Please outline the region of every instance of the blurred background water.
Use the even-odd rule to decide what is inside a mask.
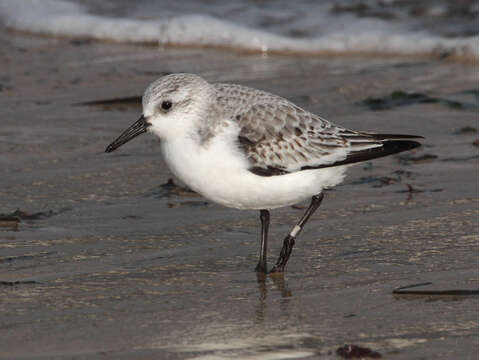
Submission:
[[[421,54],[436,53],[477,58],[479,54],[479,2],[472,0],[413,1],[409,0],[358,0],[288,1],[244,0],[232,2],[226,1],[189,1],[173,2],[162,0],[142,0],[138,1],[116,0],[97,1],[93,0],[0,0],[0,16],[7,27],[42,34],[77,36],[126,42],[196,46],[217,46],[259,51],[305,53],[321,53],[328,52],[341,53],[372,52],[382,54]]]

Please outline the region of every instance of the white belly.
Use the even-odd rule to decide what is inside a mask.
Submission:
[[[289,174],[269,177],[258,176],[248,171],[248,162],[242,153],[224,138],[216,137],[206,146],[201,146],[192,139],[176,139],[172,141],[162,141],[162,150],[166,162],[173,174],[195,191],[207,198],[224,206],[241,209],[271,209],[295,204],[321,192],[325,188],[336,185],[343,180],[346,166],[328,168],[316,170],[307,170]]]

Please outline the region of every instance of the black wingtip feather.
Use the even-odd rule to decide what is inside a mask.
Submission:
[[[356,163],[390,155],[401,152],[413,149],[422,145],[418,142],[409,140],[386,140],[381,147],[377,147],[359,151],[351,152],[346,159],[331,164],[323,165],[317,167],[313,167],[307,166],[300,169],[302,170],[315,169],[338,166]]]
[[[417,135],[397,134],[380,134],[366,133],[374,139],[381,140],[390,140],[409,139],[424,139],[424,137],[422,136]]]
[[[413,149],[418,147],[422,144],[416,141],[404,140],[386,140],[383,144],[383,151],[384,155],[380,155],[380,156],[384,156],[396,153]]]

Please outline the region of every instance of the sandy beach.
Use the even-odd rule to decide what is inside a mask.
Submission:
[[[0,124],[0,214],[0,359],[338,359],[337,349],[349,343],[369,349],[388,359],[476,359],[479,346],[478,276],[479,210],[479,73],[477,64],[455,62],[447,58],[348,56],[272,56],[211,49],[162,48],[63,38],[51,38],[5,31],[0,36]],[[423,148],[351,167],[346,182],[325,194],[324,202],[299,238],[284,277],[257,278],[255,273],[260,233],[258,212],[227,209],[166,183],[172,176],[161,159],[158,140],[151,135],[136,139],[113,154],[104,154],[105,147],[142,114],[137,99],[152,80],[172,72],[196,73],[213,82],[233,82],[274,92],[338,124],[357,130],[424,135]],[[275,260],[285,236],[307,204],[272,211],[270,264]],[[395,288],[430,282],[419,288],[433,291],[468,290],[470,295],[418,296],[392,294]],[[88,106],[81,103],[113,99],[121,99]]]

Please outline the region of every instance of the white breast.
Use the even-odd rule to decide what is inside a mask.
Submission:
[[[258,176],[248,171],[249,162],[235,143],[237,138],[238,130],[233,123],[219,134],[203,145],[191,137],[183,137],[170,140],[162,140],[162,149],[165,160],[173,174],[195,191],[209,199],[224,206],[242,209],[269,209],[291,205],[304,200],[321,192],[324,188],[336,185],[343,180],[346,166],[328,168],[317,170],[308,170],[284,175],[267,177]]]

